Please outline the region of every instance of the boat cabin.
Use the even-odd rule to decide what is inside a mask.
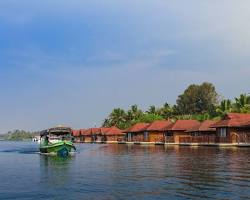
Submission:
[[[56,143],[60,141],[65,141],[63,140],[72,141],[72,129],[68,127],[64,127],[58,126],[59,127],[51,128],[43,131],[42,130],[40,134],[41,138],[41,142]]]

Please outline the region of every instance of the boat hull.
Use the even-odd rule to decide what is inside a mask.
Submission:
[[[58,142],[53,144],[43,145],[40,146],[40,153],[45,154],[49,154],[61,156],[67,156],[75,152],[75,148],[72,142],[64,141],[60,142]]]

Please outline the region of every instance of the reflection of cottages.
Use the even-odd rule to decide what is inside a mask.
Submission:
[[[149,124],[147,123],[138,123],[129,128],[124,131],[124,133],[126,133],[127,142],[148,142],[148,132],[146,130],[149,126]]]
[[[248,114],[228,113],[223,119],[216,123],[211,126],[215,128],[216,128],[217,143],[250,143],[250,114],[249,114]]]

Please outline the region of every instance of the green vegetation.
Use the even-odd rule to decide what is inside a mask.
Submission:
[[[215,108],[218,103],[218,95],[215,88],[211,83],[207,83],[205,82],[204,84],[198,85],[193,84],[188,87],[184,92],[183,94],[179,95],[179,96],[176,102],[177,102],[176,110],[178,114],[185,115],[192,115],[208,113],[211,114],[215,114]]]
[[[9,131],[8,133],[0,135],[0,139],[2,140],[17,141],[31,140],[34,136],[38,134],[37,132],[29,132],[22,130],[15,130],[13,131]]]
[[[176,101],[176,105],[171,105],[167,103],[160,107],[152,105],[145,111],[140,110],[137,105],[132,105],[128,111],[126,111],[121,108],[115,108],[104,121],[103,126],[107,127],[116,126],[119,128],[124,129],[129,127],[139,122],[147,122],[147,123],[162,119],[171,119],[175,120],[180,119],[195,119],[201,121],[209,119],[219,119],[229,112],[246,113],[250,113],[250,96],[246,94],[242,94],[238,97],[233,100],[219,100],[219,96],[214,85],[210,83],[205,82],[200,85],[193,84],[188,87],[183,93],[184,94],[179,95]]]

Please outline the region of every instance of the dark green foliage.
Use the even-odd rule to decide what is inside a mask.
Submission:
[[[233,105],[233,110],[234,112],[245,113],[249,113],[250,111],[250,96],[246,94],[241,94],[240,97],[236,98],[235,99],[235,103]]]
[[[122,129],[126,128],[127,124],[126,117],[127,119],[127,114],[123,109],[119,108],[115,108],[110,114],[108,118],[106,118],[103,124],[103,126],[108,127],[114,126],[118,127]]]
[[[216,110],[217,114],[217,115],[222,117],[227,113],[232,111],[232,104],[231,100],[227,99],[228,100],[222,100],[220,104],[217,108]]]
[[[147,123],[152,123],[154,121],[159,120],[163,120],[164,118],[160,115],[152,113],[145,113],[138,119],[137,119],[136,123],[142,122]]]
[[[112,126],[116,126],[119,128],[124,129],[129,127],[139,122],[145,122],[149,123],[156,120],[167,119],[195,119],[199,121],[202,121],[210,119],[219,119],[229,112],[250,113],[250,96],[245,94],[241,94],[240,97],[235,98],[235,101],[227,100],[223,100],[219,102],[217,93],[214,85],[206,82],[199,85],[192,84],[185,90],[183,94],[179,95],[177,100],[177,104],[172,106],[166,102],[162,107],[158,107],[151,105],[145,113],[139,109],[137,105],[133,105],[127,112],[119,108],[113,110],[106,120],[104,121],[103,126],[109,127]]]
[[[177,100],[177,105],[176,109],[179,114],[188,115],[198,114],[205,113],[215,113],[216,106],[218,102],[218,95],[213,84],[205,82],[206,83],[204,83],[200,85],[194,85],[196,84],[191,85],[185,90],[183,94],[179,95],[178,99]]]

